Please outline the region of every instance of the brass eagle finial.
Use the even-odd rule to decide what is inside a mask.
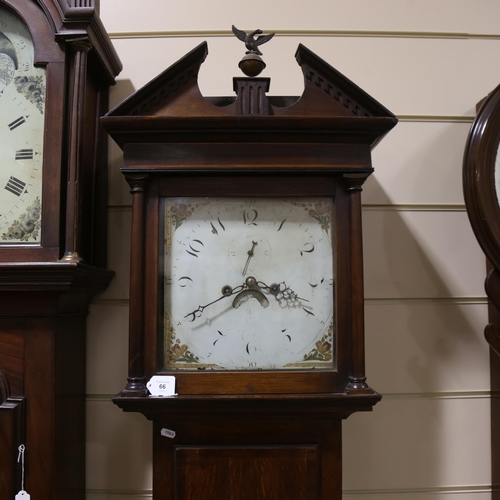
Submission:
[[[246,76],[253,77],[259,75],[266,66],[261,57],[262,53],[258,47],[272,39],[275,34],[262,35],[262,30],[258,29],[248,33],[238,29],[233,24],[232,29],[235,36],[240,40],[244,42],[247,49],[245,55],[238,65]]]
[[[240,40],[244,42],[247,49],[246,54],[252,54],[263,55],[257,47],[271,40],[274,37],[275,33],[272,33],[267,35],[259,36],[255,38],[256,35],[260,35],[263,33],[262,30],[258,29],[248,34],[244,31],[237,29],[233,24],[232,30],[236,37]]]

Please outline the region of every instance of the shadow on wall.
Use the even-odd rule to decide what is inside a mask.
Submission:
[[[364,490],[384,490],[387,494],[399,489],[398,498],[405,498],[404,491],[469,485],[489,485],[489,397],[485,394],[470,398],[467,393],[489,390],[488,346],[483,337],[483,329],[487,321],[487,308],[482,286],[486,271],[484,257],[476,242],[464,210],[404,210],[370,207],[363,212],[365,271],[367,373],[370,386],[388,396],[374,408],[374,415],[353,415],[345,425],[345,467],[344,488],[353,496]],[[374,177],[371,189],[383,190]],[[385,193],[377,193],[377,199],[389,198]]]

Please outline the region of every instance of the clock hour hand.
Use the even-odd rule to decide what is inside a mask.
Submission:
[[[255,247],[258,243],[254,241],[252,241],[252,245],[251,249],[247,252],[248,256],[245,266],[242,273],[243,277],[246,274],[250,261],[254,254],[254,249]]]

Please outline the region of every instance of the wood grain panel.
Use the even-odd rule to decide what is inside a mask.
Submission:
[[[178,500],[197,500],[201,498],[208,500],[260,500],[281,498],[291,500],[312,500],[317,498],[319,487],[318,453],[315,445],[298,447],[287,446],[283,447],[178,447],[175,451],[176,483],[177,496]]]

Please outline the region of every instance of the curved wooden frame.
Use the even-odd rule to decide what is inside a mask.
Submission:
[[[488,318],[490,323],[485,327],[484,335],[491,348],[490,353],[490,372],[491,390],[494,395],[500,390],[500,223],[500,199],[495,186],[495,167],[500,147],[500,85],[481,103],[468,137],[464,153],[463,168],[463,187],[466,206],[471,225],[478,241],[488,260],[488,272],[485,283],[485,289],[489,299]],[[496,500],[500,498],[500,491],[497,486],[500,482],[499,464],[500,436],[499,418],[500,408],[498,397],[492,397],[491,403],[492,496]]]
[[[464,197],[471,224],[477,239],[487,257],[492,263],[496,269],[500,269],[500,206],[495,187],[495,164],[500,144],[500,85],[485,99],[480,108],[471,128],[464,153],[463,176]]]

